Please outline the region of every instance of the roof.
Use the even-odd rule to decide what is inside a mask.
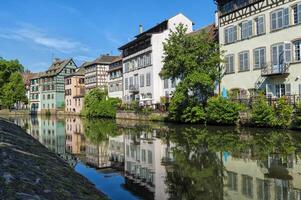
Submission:
[[[44,73],[40,72],[38,73],[33,73],[33,74],[30,78],[30,80],[37,79],[41,77]]]
[[[82,67],[80,67],[73,73],[65,77],[81,76],[84,76],[85,74],[85,69],[83,65],[80,66]]]
[[[115,58],[111,63],[113,63],[117,62],[122,61],[122,56],[119,56]]]
[[[73,59],[71,58],[63,60],[61,60],[57,58],[55,58],[52,64],[46,72],[42,75],[40,76],[43,77],[47,77],[56,75],[61,72],[61,71],[68,63],[72,61],[73,63]]]
[[[189,36],[193,36],[199,34],[203,32],[209,35],[209,39],[210,38],[216,41],[218,38],[218,30],[216,26],[214,25],[216,24],[211,24],[209,25],[208,25],[197,30],[187,34]]]
[[[138,42],[150,37],[154,34],[156,33],[160,33],[167,29],[168,27],[168,20],[165,20],[160,23],[159,23],[151,28],[143,32],[138,35],[135,36],[135,39],[128,43],[120,47],[119,50],[122,50]]]
[[[93,61],[91,62],[86,62],[82,65],[85,67],[86,67],[96,64],[109,64],[115,59],[119,57],[120,56],[113,56],[106,54],[108,55],[102,55]]]

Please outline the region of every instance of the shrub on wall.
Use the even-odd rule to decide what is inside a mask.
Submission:
[[[188,107],[183,111],[183,115],[181,117],[183,122],[188,123],[195,123],[204,122],[206,117],[206,114],[203,108],[204,107],[198,106],[194,106],[192,107]]]
[[[117,108],[121,101],[114,98],[108,98],[106,90],[102,90],[97,88],[90,91],[85,97],[85,101],[83,110],[82,114],[88,117],[96,117],[111,118],[115,118],[116,116]]]
[[[207,122],[213,124],[217,124],[232,125],[236,124],[236,123],[239,118],[239,113],[243,108],[240,104],[233,102],[228,99],[221,97],[213,97],[208,100],[206,109],[207,115]]]
[[[275,123],[275,117],[273,107],[269,105],[265,99],[264,100],[264,96],[261,96],[253,105],[252,110],[252,114],[251,121],[254,125],[262,127],[272,127]]]
[[[293,128],[301,129],[301,103],[299,103],[296,108],[295,111],[295,113],[293,119]]]
[[[275,126],[278,127],[286,128],[290,126],[292,121],[292,116],[293,110],[291,106],[286,102],[285,97],[281,97],[277,102],[277,103],[275,107]]]

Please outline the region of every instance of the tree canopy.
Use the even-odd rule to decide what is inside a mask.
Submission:
[[[173,95],[169,109],[171,119],[181,121],[182,116],[187,108],[188,107],[198,110],[198,116],[202,116],[202,111],[200,106],[204,106],[209,96],[213,94],[216,85],[219,81],[221,71],[219,67],[222,60],[220,56],[219,45],[204,31],[200,31],[199,33],[191,34],[186,34],[187,30],[181,23],[176,29],[176,31],[171,32],[168,39],[164,44],[164,57],[163,59],[164,65],[160,73],[161,77],[165,79],[178,80],[180,81]],[[199,117],[201,121],[203,117]]]
[[[18,60],[6,60],[2,58],[0,58],[0,93],[2,94],[0,97],[0,104],[3,106],[10,108],[13,104],[21,101],[25,102],[27,100],[25,94],[26,91],[25,88],[22,76],[21,74],[24,70],[23,66],[20,64]]]

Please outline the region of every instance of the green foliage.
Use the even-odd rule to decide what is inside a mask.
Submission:
[[[160,73],[161,77],[165,79],[180,80],[179,86],[177,86],[170,103],[169,110],[170,118],[173,120],[185,122],[197,122],[202,120],[202,112],[199,105],[205,105],[209,96],[213,95],[215,83],[219,81],[220,73],[219,65],[221,61],[219,48],[218,44],[211,39],[207,33],[203,32],[193,35],[187,35],[186,33],[187,29],[181,24],[176,29],[176,31],[171,33],[168,40],[164,44],[164,65]],[[190,116],[188,112],[192,110],[194,112]],[[195,115],[196,119],[192,119]],[[187,117],[190,119],[183,119]]]
[[[84,115],[88,117],[98,117],[111,118],[115,118],[116,116],[117,108],[120,101],[114,98],[108,98],[107,93],[107,91],[102,90],[98,88],[94,89],[93,89],[85,96],[85,100],[84,107],[82,113]]]
[[[264,96],[261,96],[259,100],[253,105],[252,111],[252,115],[251,122],[257,126],[264,127],[273,127],[288,128],[291,124],[292,123],[293,111],[292,107],[287,103],[284,97],[282,97],[278,100],[276,105],[274,107],[268,104],[266,100],[265,101]]]
[[[1,104],[9,108],[15,103],[22,101],[26,101],[27,99],[25,93],[26,92],[25,89],[23,80],[21,74],[18,72],[14,72],[12,73],[11,73],[7,83],[5,83],[1,89],[1,94],[2,94],[0,98],[1,100]]]
[[[228,125],[232,125],[236,124],[236,123],[239,118],[239,111],[243,110],[241,105],[231,101],[228,99],[221,97],[213,97],[208,100],[208,101],[206,109],[207,113],[207,119],[209,123],[220,124]]]
[[[295,111],[295,113],[293,119],[293,127],[299,129],[301,129],[301,103],[299,103],[296,108]]]
[[[253,105],[252,109],[252,113],[251,122],[255,125],[261,127],[272,127],[275,123],[276,119],[275,118],[273,107],[269,105],[265,99],[264,100],[264,96],[260,96],[260,97]]]
[[[113,137],[119,135],[119,133],[115,122],[110,120],[90,120],[86,119],[88,120],[84,120],[84,126],[85,134],[91,143],[95,144],[96,145],[109,140],[109,137]]]
[[[187,107],[184,111],[182,117],[182,121],[186,122],[187,123],[197,123],[205,121],[206,117],[206,114],[203,108],[204,107],[199,106],[196,106],[192,107]]]
[[[293,110],[291,106],[287,103],[284,97],[282,97],[277,101],[277,105],[275,108],[275,118],[276,118],[275,122],[275,126],[279,127],[286,128],[290,126],[292,121],[292,114]]]

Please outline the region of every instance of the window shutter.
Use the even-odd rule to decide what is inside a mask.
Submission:
[[[229,31],[227,27],[225,30],[225,44],[228,44],[229,43],[228,39],[229,35]]]
[[[285,28],[287,26],[289,26],[289,8],[285,8],[283,11],[284,23]]]
[[[273,14],[272,12],[271,19],[271,23],[272,21],[271,25],[271,29],[274,30],[277,28],[277,16],[275,11]]]
[[[272,84],[266,84],[266,96],[269,97],[273,97],[275,92],[275,86]]]
[[[284,50],[285,48],[284,52],[285,56],[284,54],[285,63],[287,63],[291,62],[292,52],[292,47],[291,43],[285,43],[284,46]]]
[[[244,62],[243,61],[243,53],[240,53],[239,56],[239,70],[242,71],[243,71],[244,67],[243,66]]]
[[[231,73],[234,72],[234,56],[232,56],[234,55],[230,56],[230,71]]]
[[[291,95],[291,84],[285,84],[285,95]]]
[[[248,22],[248,37],[251,37],[253,34],[253,21],[251,20],[249,21]]]
[[[301,84],[299,84],[299,96],[301,99]]]
[[[237,26],[234,26],[233,29],[234,41],[233,42],[237,41]]]
[[[298,3],[298,9],[297,7],[298,13],[298,23],[301,23],[301,2],[299,5]]]
[[[260,64],[258,63],[260,62],[259,59],[260,61],[259,56],[259,51],[257,48],[254,52],[254,68],[259,68]]]
[[[260,51],[260,68],[263,68],[266,62],[265,59],[266,59],[265,56],[265,50],[263,47]]]

